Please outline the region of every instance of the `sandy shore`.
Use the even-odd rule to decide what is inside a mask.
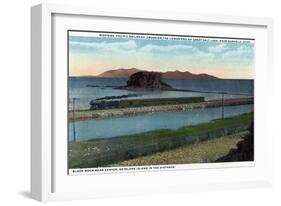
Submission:
[[[129,108],[124,108],[101,110],[91,110],[75,111],[74,115],[73,112],[69,110],[69,121],[74,121],[72,120],[78,121],[94,119],[104,119],[114,117],[118,117],[135,115],[148,113],[163,112],[183,111],[202,108],[207,108],[222,107],[222,100],[213,100],[211,101],[207,101],[199,103],[180,104],[172,105],[161,105],[141,107]],[[254,102],[253,98],[237,98],[233,99],[224,99],[224,106],[231,106],[238,105],[253,104]]]

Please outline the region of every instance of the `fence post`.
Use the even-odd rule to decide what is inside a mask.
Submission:
[[[76,134],[75,119],[75,100],[78,99],[74,97],[73,100],[73,123],[72,121],[73,127],[73,141],[76,142]]]
[[[222,91],[222,119],[224,119],[224,93]]]

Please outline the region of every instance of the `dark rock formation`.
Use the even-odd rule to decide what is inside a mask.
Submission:
[[[162,81],[162,74],[157,72],[152,72],[142,71],[140,72],[139,72],[132,74],[127,82],[127,84],[125,87],[125,88],[130,89],[145,89],[166,90],[173,89],[171,86],[166,83]]]
[[[220,158],[215,162],[229,162],[248,161],[253,161],[254,159],[254,134],[253,123],[250,127],[250,134],[241,141],[237,143],[237,149],[233,149],[225,156]]]

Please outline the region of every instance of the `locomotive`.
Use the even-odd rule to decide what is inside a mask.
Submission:
[[[120,105],[120,101],[91,101],[90,104],[91,105],[90,109],[93,110],[109,109],[119,108],[121,107]]]

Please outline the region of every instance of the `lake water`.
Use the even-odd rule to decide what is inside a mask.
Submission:
[[[124,135],[135,134],[153,130],[162,129],[176,129],[180,127],[185,126],[195,125],[201,123],[205,123],[215,119],[221,118],[221,108],[208,108],[206,109],[196,109],[187,111],[173,112],[156,113],[139,115],[127,117],[122,117],[106,119],[94,120],[80,121],[75,123],[76,129],[76,137],[78,141],[90,139],[103,138],[109,138]],[[225,106],[225,117],[230,117],[245,113],[253,112],[253,105],[241,105],[239,106]],[[73,141],[73,127],[72,123],[69,123],[69,141]]]
[[[204,96],[205,100],[218,99],[222,98],[220,93],[221,92],[230,93],[225,95],[225,99],[232,98],[245,97],[249,97],[253,96],[254,90],[254,80],[170,80],[164,79],[163,81],[169,84],[173,87],[178,89],[182,89],[200,91],[207,93],[168,91],[147,91],[143,92],[139,91],[131,91],[114,89],[114,87],[126,85],[127,78],[107,78],[85,77],[69,77],[69,110],[73,109],[71,98],[80,98],[76,100],[76,109],[89,109],[90,107],[89,102],[92,100],[108,96],[118,96],[122,95],[135,94],[139,96],[131,98],[154,98],[177,97],[185,97]],[[88,85],[93,85],[99,87],[88,87]],[[209,92],[219,92],[217,93],[208,93]],[[112,85],[113,87],[107,87]]]

